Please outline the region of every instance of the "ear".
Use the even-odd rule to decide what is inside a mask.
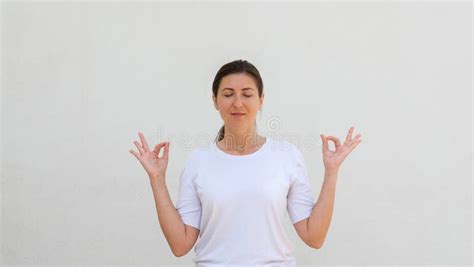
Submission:
[[[212,96],[212,100],[214,104],[215,109],[218,110],[217,104],[217,100],[215,96],[213,94]]]
[[[260,98],[260,104],[263,105],[265,95],[263,92],[262,95]]]

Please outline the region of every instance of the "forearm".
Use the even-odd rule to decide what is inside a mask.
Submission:
[[[179,256],[181,254],[181,250],[185,243],[186,237],[185,230],[185,226],[171,199],[168,191],[166,185],[164,177],[157,179],[150,179],[150,183],[152,188],[153,193],[158,217],[160,226],[169,245],[171,249],[175,256]]]
[[[308,220],[308,232],[311,240],[313,244],[317,247],[321,247],[324,241],[329,228],[332,216],[334,206],[336,186],[337,182],[338,171],[325,171],[324,176],[324,180],[319,197],[314,207]]]

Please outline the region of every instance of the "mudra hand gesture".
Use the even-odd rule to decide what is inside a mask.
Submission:
[[[143,134],[144,133],[139,133],[141,143],[134,141],[134,143],[139,151],[139,153],[133,150],[128,151],[132,154],[138,159],[151,179],[164,179],[168,163],[169,151],[169,142],[163,142],[158,144],[154,147],[153,151],[150,150],[147,142]],[[158,156],[162,148],[164,148],[163,156],[161,157]]]
[[[321,133],[321,137],[323,144],[323,160],[326,172],[333,172],[333,173],[338,171],[340,166],[349,153],[361,142],[361,134],[359,134],[352,139],[352,134],[355,127],[351,127],[348,132],[344,144],[342,144],[338,138],[334,136],[326,136]],[[333,141],[335,145],[335,151],[329,150],[329,141]]]

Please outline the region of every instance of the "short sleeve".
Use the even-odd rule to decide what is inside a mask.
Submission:
[[[309,217],[315,204],[315,197],[311,189],[305,162],[302,154],[295,145],[291,154],[290,167],[291,184],[287,198],[287,206],[290,219],[293,224]]]
[[[196,188],[193,179],[194,175],[191,167],[190,167],[189,160],[186,165],[182,171],[180,177],[180,181],[178,199],[176,204],[176,208],[184,224],[191,226],[195,228],[200,229],[201,214],[201,203],[197,194]]]

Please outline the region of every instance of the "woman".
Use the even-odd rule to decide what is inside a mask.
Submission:
[[[354,127],[351,127],[343,144],[334,136],[320,136],[323,143],[323,160],[325,168],[324,182],[317,202],[315,203],[303,157],[298,148],[289,142],[261,136],[257,133],[255,120],[258,110],[262,107],[264,98],[262,79],[257,69],[250,63],[241,59],[223,65],[215,76],[212,91],[212,100],[224,123],[217,136],[215,144],[210,147],[200,147],[191,152],[181,173],[178,201],[174,207],[165,184],[166,169],[168,164],[169,142],[158,143],[151,152],[143,134],[139,132],[140,142],[134,142],[140,153],[129,150],[140,162],[149,176],[161,228],[172,251],[175,256],[183,256],[190,251],[200,236],[195,248],[196,256],[193,261],[198,266],[252,265],[275,266],[296,266],[292,245],[285,234],[283,222],[287,211],[298,235],[308,246],[318,249],[323,245],[329,227],[333,209],[337,176],[341,164],[346,157],[361,141],[360,134],[352,138]],[[328,147],[329,141],[335,142],[336,151],[331,151]],[[158,156],[162,148],[163,156]]]

